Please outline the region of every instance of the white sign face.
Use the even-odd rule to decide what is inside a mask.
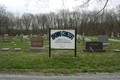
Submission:
[[[50,40],[51,38],[51,49],[75,49],[75,29],[66,29],[68,30],[62,29],[64,30],[60,29],[56,29],[58,30],[53,29],[53,31],[51,28]]]

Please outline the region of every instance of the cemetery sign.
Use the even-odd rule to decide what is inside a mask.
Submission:
[[[76,29],[51,29],[50,27],[49,32],[49,37],[50,35],[49,40],[49,49],[50,47],[49,52],[49,58],[51,55],[51,49],[70,49],[68,50],[74,49],[75,51],[75,58],[76,56]]]

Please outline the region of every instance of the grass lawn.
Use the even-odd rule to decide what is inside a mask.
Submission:
[[[3,40],[3,36],[0,40],[0,73],[8,72],[16,72],[20,73],[29,72],[38,72],[46,74],[46,73],[61,74],[68,75],[66,74],[71,74],[87,72],[94,72],[92,73],[101,72],[119,72],[120,70],[120,52],[114,52],[114,49],[120,49],[120,42],[108,41],[112,44],[109,47],[105,46],[102,48],[106,49],[106,52],[82,52],[82,49],[85,49],[85,47],[82,43],[82,40],[81,43],[77,43],[77,49],[76,54],[77,52],[77,56],[75,59],[74,54],[74,50],[52,50],[51,53],[51,58],[49,58],[49,43],[46,42],[49,41],[44,38],[44,46],[46,49],[46,51],[44,52],[31,52],[30,53],[28,44],[32,43],[29,41],[31,40],[24,40],[24,42],[21,42],[20,37],[16,37],[18,38],[14,40],[10,39],[8,43],[4,43]],[[2,51],[2,48],[10,48],[10,51]],[[22,48],[22,51],[14,51],[14,48]],[[16,45],[17,46],[12,46],[12,43],[10,42],[14,42]],[[15,37],[10,37],[13,38]],[[90,38],[92,38],[91,36]],[[117,39],[116,37],[115,39]]]

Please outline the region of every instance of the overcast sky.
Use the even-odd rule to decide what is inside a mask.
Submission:
[[[40,13],[46,13],[52,11],[56,11],[60,9],[67,8],[71,11],[77,6],[78,6],[84,2],[86,1],[84,0],[63,0],[65,1],[64,3],[65,7],[64,5],[63,7],[62,0],[41,0],[46,2],[42,2],[38,1],[37,3],[37,0],[30,0],[29,5],[28,3],[28,7],[26,6],[27,2],[26,1],[28,0],[0,0],[0,4],[3,5],[5,5],[7,10],[7,11],[14,12],[14,13],[19,12],[20,14],[24,14],[22,13],[26,12],[35,14]],[[95,9],[100,9],[103,5],[105,2],[99,3],[99,4],[97,3],[93,0],[90,2],[90,3],[89,7],[85,8],[89,10],[90,8],[90,10]],[[107,6],[109,9],[114,7],[114,8],[118,5],[120,4],[120,0],[110,0]],[[103,0],[101,1],[105,1],[107,0]]]

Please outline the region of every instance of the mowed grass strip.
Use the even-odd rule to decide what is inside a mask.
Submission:
[[[0,72],[2,72],[6,70],[8,71],[13,70],[20,71],[20,70],[24,71],[28,70],[29,71],[35,72],[50,73],[71,74],[85,72],[119,72],[120,70],[120,52],[114,52],[114,49],[119,49],[120,47],[120,43],[118,42],[110,41],[108,42],[112,44],[109,47],[105,46],[102,48],[106,49],[106,52],[82,52],[82,48],[83,49],[86,47],[82,44],[82,40],[81,43],[77,43],[77,56],[75,59],[74,54],[74,50],[51,50],[51,58],[49,58],[49,43],[46,42],[49,40],[44,39],[44,44],[46,48],[46,51],[44,52],[29,52],[29,48],[28,44],[30,44],[30,40],[24,40],[24,42],[20,42],[20,38],[18,36],[18,39],[14,40],[11,39],[9,42],[10,43],[3,43],[1,38],[0,43],[0,50],[1,48],[0,55]],[[18,48],[18,47],[22,49],[22,51],[13,51],[14,48]],[[10,51],[2,51],[2,48],[10,48]],[[12,46],[11,42],[15,41],[16,46]]]

